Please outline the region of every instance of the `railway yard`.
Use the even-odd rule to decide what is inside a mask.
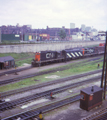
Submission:
[[[24,67],[20,67],[16,69],[14,68],[9,69],[0,71],[0,95],[1,99],[0,108],[0,112],[1,120],[38,120],[40,114],[42,114],[44,119],[45,120],[96,120],[100,119],[103,115],[102,119],[106,118],[106,107],[107,103],[106,100],[103,100],[103,104],[96,107],[89,111],[86,111],[80,108],[80,101],[79,101],[81,97],[80,92],[80,90],[84,88],[91,87],[94,85],[96,85],[100,87],[101,81],[102,70],[103,62],[103,55],[99,56],[93,57],[76,60],[69,61],[65,63],[66,62],[52,64],[44,66],[38,67],[33,67],[33,68],[29,65]],[[100,66],[97,65],[100,64]]]

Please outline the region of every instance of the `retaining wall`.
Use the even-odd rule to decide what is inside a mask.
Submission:
[[[13,45],[0,45],[0,53],[14,53],[29,52],[36,52],[48,50],[57,50],[61,51],[60,50],[72,48],[77,47],[81,47],[94,45],[98,45],[99,43],[103,43],[106,41],[80,41],[76,42],[67,42],[53,43],[47,43],[33,44],[27,44]]]

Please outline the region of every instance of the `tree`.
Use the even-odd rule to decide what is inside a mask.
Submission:
[[[60,38],[63,39],[66,37],[66,33],[64,29],[60,29],[59,34]]]

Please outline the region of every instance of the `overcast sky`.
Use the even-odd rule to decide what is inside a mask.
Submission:
[[[43,28],[45,29],[48,25],[51,29],[51,27],[60,27],[65,26],[65,28],[70,28],[70,23],[75,23],[76,27],[81,27],[81,24],[86,24],[84,25],[89,26],[97,29],[98,30],[107,30],[107,0],[0,0],[0,26],[5,25],[16,25],[18,22],[20,26],[21,25],[32,25],[32,28],[38,29],[39,28]]]

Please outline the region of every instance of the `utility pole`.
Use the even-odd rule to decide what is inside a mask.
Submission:
[[[106,85],[107,79],[107,30],[106,32],[106,39],[105,44],[105,48],[104,52],[105,50],[104,54],[103,67],[102,71],[101,84],[101,88],[105,89],[104,90],[104,101],[106,98],[106,87],[107,83]]]
[[[1,42],[1,27],[0,29],[0,44]]]

